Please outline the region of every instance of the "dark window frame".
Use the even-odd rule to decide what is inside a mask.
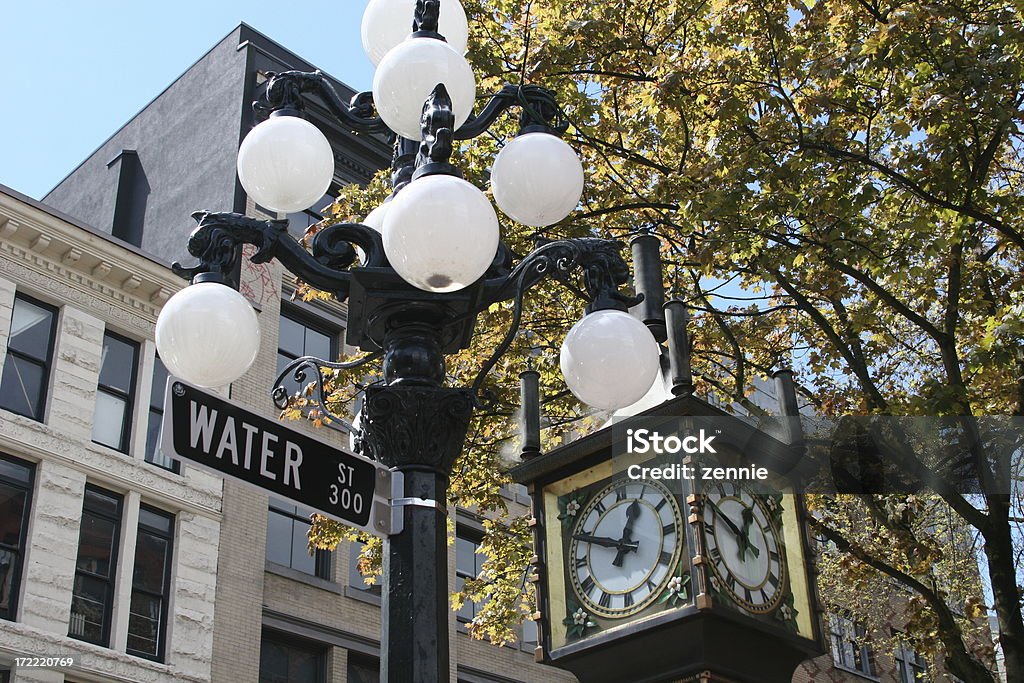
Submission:
[[[119,388],[103,384],[101,378],[97,384],[97,394],[103,393],[125,400],[125,413],[120,438],[120,446],[113,446],[94,440],[92,441],[98,444],[126,454],[131,450],[131,435],[137,390],[140,349],[140,344],[133,340],[108,330],[104,330],[104,342],[107,336],[133,347],[133,359],[128,393]],[[101,375],[102,373],[102,358],[101,360]]]
[[[478,552],[483,539],[483,532],[461,524],[456,526],[456,570],[455,574],[457,591],[463,590],[458,579],[476,579],[482,569],[482,563],[486,558]],[[481,567],[472,574],[462,571],[459,566],[458,543],[459,539],[472,543],[475,547],[473,555],[474,567]],[[461,609],[456,612],[457,621],[461,624],[469,623],[476,614],[479,608],[478,604],[467,600]],[[470,604],[472,607],[473,617],[466,618],[461,612]]]
[[[289,232],[298,238],[302,238],[310,227],[325,219],[325,210],[334,203],[341,189],[332,184],[327,192],[311,206],[305,210],[287,213],[285,215],[289,222]],[[275,212],[267,210],[270,215]],[[300,223],[300,218],[304,225]]]
[[[144,461],[159,468],[180,475],[180,461],[174,458],[167,458],[171,461],[169,467],[153,459],[160,450],[160,440],[158,435],[152,454],[149,448],[149,432],[152,428],[154,419],[161,424],[165,410],[164,401],[164,392],[162,387],[159,392],[160,402],[159,406],[154,405],[153,398],[153,391],[156,387],[155,383],[151,388],[149,404],[147,412],[147,441],[144,454]],[[155,381],[158,364],[163,365],[158,355],[154,355],[153,376]],[[164,365],[165,375],[169,374]]]
[[[46,412],[56,339],[57,323],[59,312],[58,308],[21,292],[16,292],[12,309],[12,320],[18,300],[23,300],[29,304],[43,309],[51,313],[50,326],[45,363],[11,347],[10,342],[10,336],[8,336],[5,360],[3,366],[0,370],[0,376],[7,371],[7,357],[13,356],[23,361],[43,368],[44,379],[41,384],[39,399],[39,409],[40,415],[27,415],[19,411],[8,408],[3,409],[39,422],[45,422],[45,416]]]
[[[0,459],[25,468],[28,472],[28,484],[5,477],[0,473],[0,482],[16,488],[24,489],[26,493],[25,513],[21,523],[17,547],[12,551],[0,538],[0,550],[5,550],[15,555],[15,559],[8,568],[8,573],[13,573],[6,617],[0,616],[2,620],[16,621],[18,614],[18,599],[23,568],[24,551],[27,541],[28,522],[31,518],[32,506],[32,495],[34,491],[35,477],[35,464],[15,457],[0,453]],[[3,582],[8,576],[3,575]]]
[[[117,512],[113,515],[100,510],[86,510],[87,497],[83,494],[83,520],[87,512],[100,518],[114,523],[113,539],[111,545],[110,567],[109,578],[95,573],[78,568],[78,557],[81,553],[81,530],[80,528],[79,547],[76,555],[75,580],[81,575],[107,584],[107,599],[104,603],[103,617],[104,621],[101,637],[98,642],[71,633],[70,626],[68,636],[73,638],[105,647],[109,647],[111,625],[115,598],[118,558],[120,547],[124,506],[124,498],[121,494],[90,484],[86,484],[85,489],[86,493],[91,490],[101,495],[116,499],[117,503]],[[75,598],[73,586],[72,591],[72,603]]]
[[[351,681],[355,679],[355,673],[362,677],[364,673],[357,671],[353,671],[353,669],[360,668],[372,677],[371,672],[376,672],[374,679],[377,683],[380,681],[380,662],[379,658],[374,656],[356,652],[349,650],[346,665],[346,672],[347,680]]]
[[[839,613],[830,614],[829,632],[833,663],[840,669],[850,671],[874,679],[880,678],[874,649],[870,643],[867,634],[866,626],[863,622],[855,620],[850,615]],[[849,644],[853,662],[846,662],[846,649],[837,652],[837,646]]]
[[[327,683],[329,670],[328,656],[331,646],[326,643],[295,637],[294,635],[264,627],[261,633],[260,646],[260,661],[258,667],[260,683],[264,682],[263,663],[264,645],[268,639],[280,646],[304,650],[311,653],[316,653],[317,661],[315,676],[315,683]]]
[[[305,328],[310,329],[330,339],[330,357],[324,360],[335,361],[340,351],[339,339],[341,330],[330,322],[295,307],[283,303],[280,313],[280,318],[285,318]],[[287,356],[291,362],[300,357],[290,350],[282,349],[280,335],[279,333],[277,348],[278,355]],[[309,355],[304,352],[302,355]]]
[[[155,655],[136,650],[126,646],[126,652],[131,655],[159,662],[164,662],[166,653],[171,581],[174,557],[174,539],[177,521],[176,515],[156,507],[145,504],[140,504],[140,512],[144,510],[156,515],[167,518],[170,522],[168,531],[161,530],[143,523],[140,514],[137,536],[146,533],[167,541],[167,551],[164,562],[164,578],[160,595],[141,588],[137,589],[133,578],[129,601],[133,598],[136,591],[150,597],[158,597],[161,601],[161,605],[157,651]],[[137,537],[135,562],[138,563],[138,539]],[[130,636],[131,616],[129,604],[129,638]]]
[[[894,658],[896,666],[896,679],[901,683],[924,683],[931,680],[929,660],[916,650],[908,640],[899,633],[893,633],[897,638],[897,648]]]
[[[304,516],[299,512],[286,511],[274,506],[273,499],[268,502],[268,531],[269,529],[269,516],[275,514],[288,518],[291,522],[292,535],[289,540],[289,561],[286,565],[267,559],[275,564],[287,567],[295,571],[329,581],[332,580],[333,553],[329,550],[317,549],[314,553],[314,573],[312,574],[295,566],[291,552],[294,545],[295,521],[304,524],[307,528],[311,527],[311,522],[308,516]],[[294,505],[287,501],[280,502],[290,505]]]

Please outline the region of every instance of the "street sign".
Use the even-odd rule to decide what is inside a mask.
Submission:
[[[161,443],[162,453],[186,461],[190,464],[245,483],[349,525],[379,536],[400,533],[402,523],[401,507],[392,508],[391,499],[401,497],[403,488],[402,475],[370,459],[347,453],[310,436],[288,428],[280,422],[259,416],[232,402],[173,377],[169,377],[165,397]]]

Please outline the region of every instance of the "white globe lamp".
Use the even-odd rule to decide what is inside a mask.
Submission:
[[[455,176],[440,174],[421,177],[410,183],[391,201],[383,222],[383,246],[389,262],[402,278],[419,289],[434,292],[450,292],[462,289],[478,280],[492,263],[497,251],[499,239],[499,224],[494,210],[484,194],[469,182]]]
[[[614,410],[633,404],[643,397],[651,387],[660,368],[659,347],[647,327],[640,321],[627,313],[616,310],[599,310],[585,316],[570,329],[561,346],[560,367],[567,386],[578,399],[593,407],[604,410]]]
[[[317,127],[300,117],[288,115],[272,116],[252,129],[240,145],[237,162],[238,176],[245,191],[258,204],[278,212],[290,213],[305,210],[321,199],[328,190],[334,174],[334,156],[329,142]]]
[[[410,38],[389,52],[375,70],[372,91],[377,112],[391,130],[406,138],[417,141],[421,139],[420,119],[425,102],[439,83],[444,84],[451,99],[456,129],[467,120],[472,110],[476,93],[475,79],[471,68],[466,59],[444,42],[429,38]]]
[[[402,42],[410,35],[416,6],[416,0],[371,0],[362,16],[361,33],[363,48],[371,62],[377,66],[388,52]],[[465,12],[459,0],[441,0],[438,19],[438,31],[446,40],[453,50],[460,54],[466,53],[468,38],[468,24]]]
[[[159,356],[171,374],[190,383],[203,387],[217,387],[227,385],[241,377],[254,362],[260,345],[260,329],[256,314],[244,296],[230,287],[216,282],[201,282],[187,287],[170,298],[161,310],[157,321],[155,335]]]
[[[517,222],[533,227],[544,227],[559,222],[575,209],[579,202],[584,187],[584,172],[579,158],[573,149],[556,135],[544,132],[529,132],[516,137],[502,148],[492,164],[491,185],[495,202],[504,213]]]
[[[362,223],[372,228],[378,232],[382,232],[384,219],[393,201],[389,200],[384,202],[375,208],[363,219]]]

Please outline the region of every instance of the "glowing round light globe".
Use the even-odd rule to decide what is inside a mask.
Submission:
[[[375,208],[363,219],[362,224],[369,226],[378,232],[382,232],[384,219],[391,205],[392,201],[386,201]]]
[[[408,185],[391,201],[383,222],[383,246],[389,262],[402,278],[419,289],[435,292],[450,292],[462,289],[475,282],[484,274],[496,255],[499,239],[499,225],[494,209],[481,191],[466,180],[446,175],[433,175],[419,178]]]
[[[238,176],[245,191],[260,205],[279,212],[290,213],[305,210],[321,199],[328,189],[334,174],[334,156],[329,142],[318,128],[304,119],[294,116],[272,116],[252,129],[240,145],[237,162]]]
[[[243,375],[255,360],[260,344],[260,329],[256,314],[246,299],[237,291],[221,283],[205,282],[189,286],[172,296],[163,307],[157,321],[155,335],[159,356],[171,374],[193,384],[203,387],[217,387],[229,384]]]
[[[424,103],[437,84],[444,83],[452,102],[456,130],[469,117],[475,100],[476,90],[474,75],[466,59],[443,41],[426,38],[416,38],[407,40],[388,52],[375,71],[372,89],[377,112],[391,130],[406,138],[419,141],[421,137],[420,119]]]
[[[650,388],[660,367],[659,358],[659,347],[648,329],[642,322],[625,312],[614,310],[600,310],[587,315],[572,327],[563,341],[560,354],[560,367],[567,386],[579,400],[598,409],[613,410],[630,405],[642,398]]]
[[[584,183],[584,172],[579,158],[573,149],[556,135],[541,132],[519,135],[503,147],[493,162],[491,173],[491,185],[495,202],[504,213],[517,222],[534,227],[543,227],[559,222],[575,209],[582,194]]]
[[[371,0],[362,17],[361,29],[362,45],[369,59],[375,66],[379,64],[386,54],[410,35],[417,0]],[[441,0],[438,31],[458,54],[466,53],[468,38],[468,25],[465,12],[459,0]]]

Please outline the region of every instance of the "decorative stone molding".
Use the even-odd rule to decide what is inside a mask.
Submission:
[[[20,223],[13,219],[0,215],[0,237],[7,238],[13,237],[18,231],[20,227]]]
[[[121,287],[125,290],[131,292],[137,289],[142,284],[142,280],[136,275],[131,275],[122,282]]]
[[[109,274],[113,265],[105,261],[100,261],[91,271],[92,276],[98,279],[103,279]]]
[[[82,252],[80,249],[72,247],[66,251],[62,258],[62,263],[68,266],[72,266],[78,262],[82,256]]]
[[[36,252],[43,253],[49,245],[51,241],[51,237],[45,234],[41,234],[31,243],[31,249]]]
[[[160,287],[149,297],[149,301],[156,306],[162,307],[171,296],[172,292],[166,288]]]

